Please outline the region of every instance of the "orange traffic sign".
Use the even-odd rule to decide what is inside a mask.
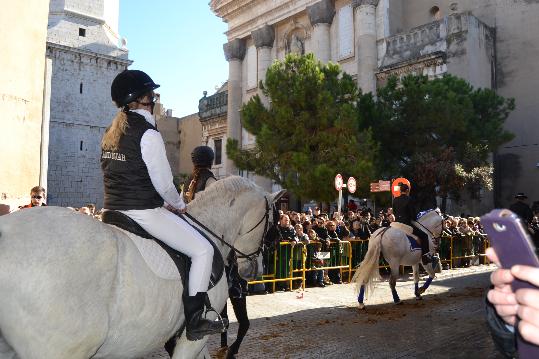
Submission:
[[[393,180],[391,188],[392,195],[395,197],[399,197],[401,195],[400,188],[400,184],[402,183],[408,185],[409,188],[411,188],[411,186],[410,181],[405,178],[398,178],[394,180]]]

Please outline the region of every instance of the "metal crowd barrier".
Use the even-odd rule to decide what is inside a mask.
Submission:
[[[486,249],[489,247],[489,239],[484,235],[477,234],[475,235],[468,235],[464,236],[458,235],[446,236],[442,236],[438,250],[440,254],[440,259],[442,263],[447,263],[450,269],[461,266],[463,262],[472,260],[477,258],[482,259],[483,264],[490,263],[485,254]]]
[[[311,241],[309,244],[292,242],[280,242],[274,250],[263,253],[263,274],[255,280],[248,282],[249,286],[262,283],[272,285],[272,290],[276,291],[276,283],[284,283],[289,289],[293,289],[293,282],[300,281],[300,287],[305,288],[307,272],[322,270],[339,270],[342,278],[345,273],[349,282],[356,268],[365,257],[368,247],[369,239],[363,240],[354,239],[346,241],[329,242],[329,247],[324,249],[330,256],[321,267],[314,264],[314,254],[316,246],[320,245],[320,242]],[[482,235],[474,235],[472,236],[442,236],[438,247],[441,263],[447,263],[449,268],[456,268],[466,261],[482,257],[483,264],[490,263],[484,254],[489,245],[488,238]],[[380,270],[390,268],[381,256],[379,266]]]

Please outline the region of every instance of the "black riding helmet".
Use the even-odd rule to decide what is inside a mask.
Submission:
[[[192,151],[191,156],[193,164],[197,167],[211,167],[215,156],[212,148],[208,146],[198,146]]]
[[[117,75],[113,81],[111,87],[111,96],[117,107],[123,107],[148,92],[149,92],[161,86],[155,83],[145,72],[137,70],[125,70]]]

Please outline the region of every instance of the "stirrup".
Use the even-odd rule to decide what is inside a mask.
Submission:
[[[208,294],[206,293],[204,300],[204,303],[206,308],[204,314],[204,318],[206,319],[208,311],[209,312],[215,312],[217,316],[218,321],[220,321],[222,326],[222,332],[226,331],[228,327],[228,320],[225,320],[221,315],[221,314],[214,309],[211,304]]]

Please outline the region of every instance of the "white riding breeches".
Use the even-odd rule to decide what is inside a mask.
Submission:
[[[145,230],[150,234],[174,249],[185,254],[191,258],[191,267],[189,273],[189,295],[194,296],[198,292],[207,292],[211,273],[214,251],[212,245],[188,223],[169,211],[163,207],[143,210],[130,210],[120,211],[134,220]]]

